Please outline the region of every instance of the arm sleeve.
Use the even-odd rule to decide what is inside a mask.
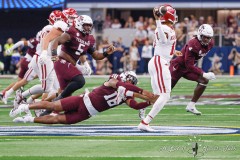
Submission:
[[[130,99],[129,107],[130,106],[132,108],[137,110],[145,108],[151,105],[150,104],[149,102],[141,102],[139,103],[134,100],[135,99]]]
[[[159,34],[157,36],[159,37],[159,41],[160,39],[162,43],[166,43],[167,42],[167,38],[163,30],[162,24],[161,24],[160,20],[156,20],[157,28],[157,32],[158,30],[157,34]]]
[[[132,91],[138,93],[140,93],[140,95],[143,91],[144,90],[134,85],[129,83],[125,83],[120,81],[118,81],[116,85],[117,89],[119,86],[122,86],[126,88],[127,90]]]
[[[34,39],[32,40],[27,41],[27,45],[31,48],[34,48],[34,41],[35,43]]]
[[[194,73],[199,74],[197,75],[202,75],[203,73],[202,69],[199,68],[194,65],[195,61],[195,56],[193,55],[197,53],[193,51],[195,50],[190,47],[187,47],[185,54],[185,58],[184,56],[185,61],[185,65],[187,69]]]
[[[13,50],[19,47],[19,46],[23,46],[24,45],[24,41],[19,41],[13,45],[11,49]]]

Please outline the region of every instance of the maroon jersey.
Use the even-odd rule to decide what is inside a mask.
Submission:
[[[103,85],[95,89],[90,93],[89,92],[89,97],[91,101],[92,104],[97,111],[101,112],[109,109],[121,104],[125,102],[126,99],[119,104],[117,104],[117,90],[116,88],[108,87]],[[118,80],[121,81],[121,79],[119,75],[117,74],[112,74],[109,79],[113,78]]]
[[[196,36],[195,38],[191,39],[182,49],[181,51],[183,55],[178,57],[173,60],[172,61],[173,65],[174,64],[178,63],[181,67],[186,68],[186,69],[199,75],[200,75],[203,73],[202,69],[199,68],[195,66],[198,60],[207,55],[207,54],[212,48],[214,44],[213,38],[207,46],[201,45],[200,41],[199,41]]]
[[[94,46],[95,42],[93,35],[85,35],[74,27],[75,26],[71,26],[66,32],[67,33],[70,35],[71,39],[71,40],[63,44],[61,50],[70,55],[73,59],[77,61],[79,59],[80,55],[86,54],[88,49]]]
[[[36,52],[36,47],[39,42],[38,42],[36,38],[31,38],[29,41],[32,46],[30,48],[29,46],[26,52],[28,54],[33,57]]]

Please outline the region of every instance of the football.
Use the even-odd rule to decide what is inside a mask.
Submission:
[[[166,14],[167,10],[167,7],[163,6],[160,6],[158,10],[159,10],[159,12],[162,16]]]
[[[161,16],[159,15],[161,15],[159,11],[159,7],[155,7],[154,10],[154,14],[159,17]]]
[[[167,11],[167,8],[164,6],[162,6],[158,7],[160,6],[156,7],[155,6],[154,11],[155,15],[159,17],[165,15]]]

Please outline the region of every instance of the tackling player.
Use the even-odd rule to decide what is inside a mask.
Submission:
[[[119,75],[113,73],[110,77],[109,80],[99,87],[95,88],[92,92],[83,94],[79,96],[71,96],[57,101],[51,102],[43,101],[32,104],[22,104],[16,109],[12,112],[11,117],[13,117],[22,112],[28,112],[33,109],[47,109],[53,111],[59,112],[64,111],[64,114],[59,114],[55,116],[49,115],[38,117],[24,116],[26,117],[18,117],[13,120],[15,122],[30,122],[48,124],[59,124],[57,123],[66,124],[72,124],[83,121],[99,113],[115,107],[125,102],[129,106],[134,109],[138,109],[145,108],[150,105],[149,101],[154,102],[154,96],[149,92],[135,86],[138,80],[135,73],[131,71],[127,71]],[[119,102],[117,95],[117,88],[120,88],[125,87],[127,90],[124,91],[124,96],[121,95],[121,99]],[[148,100],[145,102],[138,102],[134,100],[134,96],[135,96]],[[147,94],[149,96],[143,96]]]

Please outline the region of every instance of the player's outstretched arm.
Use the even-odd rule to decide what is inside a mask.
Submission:
[[[133,96],[134,97],[138,98],[151,102],[149,103],[154,104],[156,100],[157,100],[159,96],[158,95],[148,96],[142,94],[136,93],[134,91]],[[145,90],[142,90],[147,93],[147,91],[149,95],[152,95],[152,93]]]
[[[152,104],[148,101],[142,102],[138,102],[131,98],[126,100],[126,104],[132,108],[137,110],[145,108],[151,105]]]
[[[17,48],[21,46],[28,46],[28,41],[18,41],[18,42],[14,44],[11,48],[7,49],[6,52],[7,55],[11,54],[12,51]],[[31,46],[30,45],[30,47],[31,47]]]
[[[125,90],[131,91],[137,93],[139,93],[135,95],[140,97],[137,98],[141,98],[142,96],[142,99],[151,101],[152,102],[153,102],[155,97],[154,94],[148,91],[142,89],[134,85],[129,83],[125,83],[117,80],[118,79],[111,79],[107,82],[104,82],[109,86],[110,86],[114,88],[119,88],[117,87],[121,86],[125,88],[127,89]]]
[[[93,53],[90,53],[95,60],[100,60],[104,59],[104,58],[109,56],[110,55],[117,50],[115,48],[111,43],[111,46],[110,44],[105,52],[102,53],[104,54],[99,53],[97,50],[91,51]]]

